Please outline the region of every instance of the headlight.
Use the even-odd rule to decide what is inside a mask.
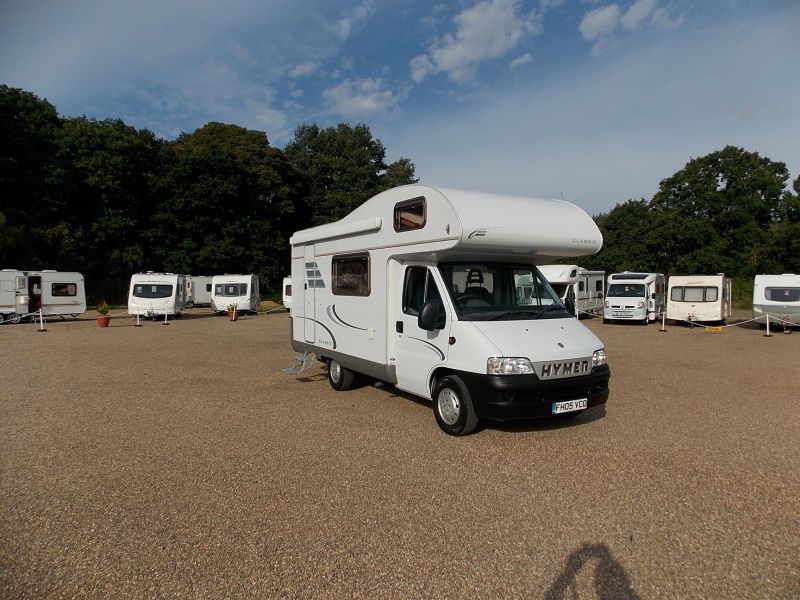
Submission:
[[[642,301],[638,301],[636,305],[637,309],[640,309],[645,307],[645,303]]]
[[[532,364],[528,358],[520,357],[492,357],[487,360],[487,373],[500,375],[511,374],[530,374],[534,373]]]
[[[592,368],[599,366],[607,364],[606,353],[604,348],[594,351],[592,358]]]

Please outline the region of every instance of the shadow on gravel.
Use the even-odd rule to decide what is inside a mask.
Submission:
[[[480,429],[490,429],[508,432],[545,431],[556,430],[580,425],[588,423],[604,418],[606,414],[606,405],[604,404],[587,409],[583,412],[574,416],[548,417],[515,421],[481,421]]]
[[[544,596],[545,600],[579,599],[578,576],[582,571],[592,569],[591,579],[597,598],[604,600],[641,600],[632,588],[629,578],[621,565],[613,556],[609,548],[604,544],[585,544],[568,556],[564,570],[553,582]]]

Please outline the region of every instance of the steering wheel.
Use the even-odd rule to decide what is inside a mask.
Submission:
[[[462,307],[488,307],[492,305],[485,300],[477,296],[470,294],[465,294],[457,299],[457,304]]]

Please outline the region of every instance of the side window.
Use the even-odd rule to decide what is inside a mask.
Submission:
[[[210,293],[212,290],[212,284],[208,283],[210,284],[206,284],[206,292]]]
[[[683,300],[683,287],[676,286],[671,289],[670,296],[670,300],[679,302]]]
[[[718,299],[718,288],[714,287],[707,287],[705,291],[705,302],[716,302]]]
[[[65,296],[72,297],[77,296],[77,285],[73,283],[53,283],[52,285],[51,292],[53,297],[61,296]]]
[[[603,281],[601,280],[596,280],[595,291],[600,292],[604,291],[603,290]]]
[[[408,231],[423,228],[426,222],[426,204],[424,196],[417,198],[401,202],[396,204],[394,210],[394,228],[396,232]]]
[[[440,309],[439,314],[440,321],[439,326],[444,326],[445,318],[444,307],[439,290],[428,268],[426,267],[409,267],[406,271],[404,284],[403,299],[403,313],[413,316],[418,316],[423,306],[429,299],[438,302]]]
[[[332,291],[334,295],[361,296],[370,296],[369,254],[359,254],[358,255],[336,256],[332,260],[332,274],[333,284]]]
[[[578,291],[581,292],[585,291],[584,285],[584,281],[580,281],[579,284]]]

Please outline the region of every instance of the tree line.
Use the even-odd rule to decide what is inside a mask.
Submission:
[[[364,124],[329,127],[301,124],[283,150],[269,144],[267,133],[213,121],[170,142],[116,119],[61,118],[53,105],[24,90],[0,85],[0,268],[76,270],[85,274],[90,299],[123,300],[131,273],[149,269],[204,275],[228,272],[257,273],[264,289],[278,290],[281,278],[289,271],[288,239],[294,231],[340,219],[372,196],[388,188],[417,181],[414,164],[405,157],[387,165],[385,147]],[[583,267],[607,271],[642,270],[675,274],[726,273],[745,283],[757,273],[800,272],[800,176],[790,190],[787,165],[734,146],[689,161],[684,168],[661,182],[653,199],[628,200],[594,217],[604,237],[603,249],[594,256],[576,259]]]
[[[230,272],[258,274],[264,290],[279,290],[281,278],[289,272],[289,238],[294,231],[341,218],[372,196],[388,188],[417,181],[414,164],[404,157],[387,165],[385,147],[364,124],[325,128],[301,124],[284,150],[271,146],[266,133],[214,122],[167,142],[145,129],[138,130],[117,119],[61,118],[53,105],[28,92],[0,84],[0,267],[28,270],[51,269],[84,273],[89,300],[124,300],[131,273],[148,270],[207,275]]]

